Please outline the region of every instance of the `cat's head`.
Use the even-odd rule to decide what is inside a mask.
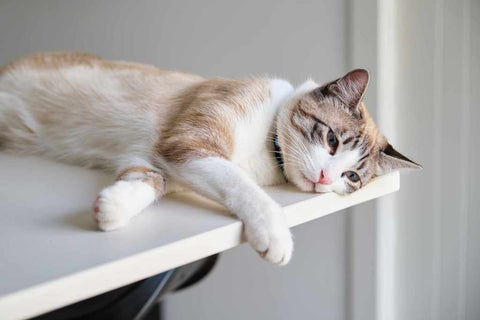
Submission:
[[[333,191],[339,194],[348,194],[367,184],[373,177],[403,168],[420,168],[422,167],[399,153],[392,147],[373,121],[362,101],[369,79],[369,73],[361,68],[350,72],[343,77],[321,86],[311,82],[305,83],[279,113],[277,127],[278,141],[283,155],[285,172],[287,179],[305,191],[326,192]]]

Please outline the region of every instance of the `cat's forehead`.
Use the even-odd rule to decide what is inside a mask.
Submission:
[[[305,121],[320,121],[328,125],[331,129],[336,131],[336,133],[342,135],[351,132],[360,132],[365,122],[354,117],[343,108],[339,104],[335,99],[324,99],[320,100],[314,99],[311,94],[306,94],[300,97],[292,110],[293,114],[298,117],[303,117]]]

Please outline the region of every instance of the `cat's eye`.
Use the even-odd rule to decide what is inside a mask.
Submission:
[[[338,140],[336,136],[331,129],[328,131],[327,138],[327,142],[329,146],[331,149],[331,154],[334,154],[338,146]]]
[[[344,172],[344,175],[351,181],[355,183],[359,181],[360,179],[360,178],[357,173],[356,173],[352,171],[346,171],[348,172]]]

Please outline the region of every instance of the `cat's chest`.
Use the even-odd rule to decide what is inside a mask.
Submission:
[[[277,163],[274,152],[272,137],[272,133],[277,112],[283,100],[292,90],[291,85],[285,81],[276,79],[271,81],[270,87],[271,97],[265,104],[256,107],[243,118],[238,120],[236,124],[234,138],[234,151],[232,157],[232,161],[245,171],[246,173],[260,185],[271,185],[283,183],[285,181]]]
[[[255,136],[250,132],[245,132],[244,135],[248,137],[241,144],[243,145],[238,145],[231,160],[238,166],[245,171],[245,173],[260,185],[273,185],[283,183],[284,179],[273,153],[273,149],[270,145],[271,143],[268,139],[267,135]]]

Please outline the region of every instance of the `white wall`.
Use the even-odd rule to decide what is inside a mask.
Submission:
[[[475,0],[443,1],[388,0],[379,15],[390,15],[390,30],[380,29],[380,33],[392,35],[382,45],[385,54],[389,52],[388,48],[395,47],[394,55],[384,56],[386,63],[381,64],[387,85],[393,92],[392,104],[380,106],[388,119],[394,119],[394,143],[403,151],[412,156],[424,166],[423,172],[403,176],[401,190],[378,214],[391,221],[384,225],[392,229],[382,233],[378,241],[390,244],[383,247],[386,263],[381,264],[380,279],[388,283],[380,299],[382,307],[378,319],[429,319],[433,320],[480,319],[480,211],[478,180],[480,176],[478,169],[480,131],[478,124],[479,115],[480,61],[480,2]]]
[[[331,0],[317,1],[149,1],[41,1],[0,1],[0,65],[12,58],[32,52],[67,49],[87,51],[111,58],[151,63],[163,68],[171,68],[198,73],[207,76],[230,76],[235,77],[270,74],[285,77],[298,84],[310,75],[320,81],[330,80],[347,71],[347,14],[346,1]],[[173,296],[166,301],[166,319],[312,319],[346,319],[349,308],[347,257],[348,246],[346,214],[338,213],[294,229],[296,249],[292,263],[285,268],[276,268],[266,264],[246,245],[223,254],[216,269],[210,277],[196,287]]]

